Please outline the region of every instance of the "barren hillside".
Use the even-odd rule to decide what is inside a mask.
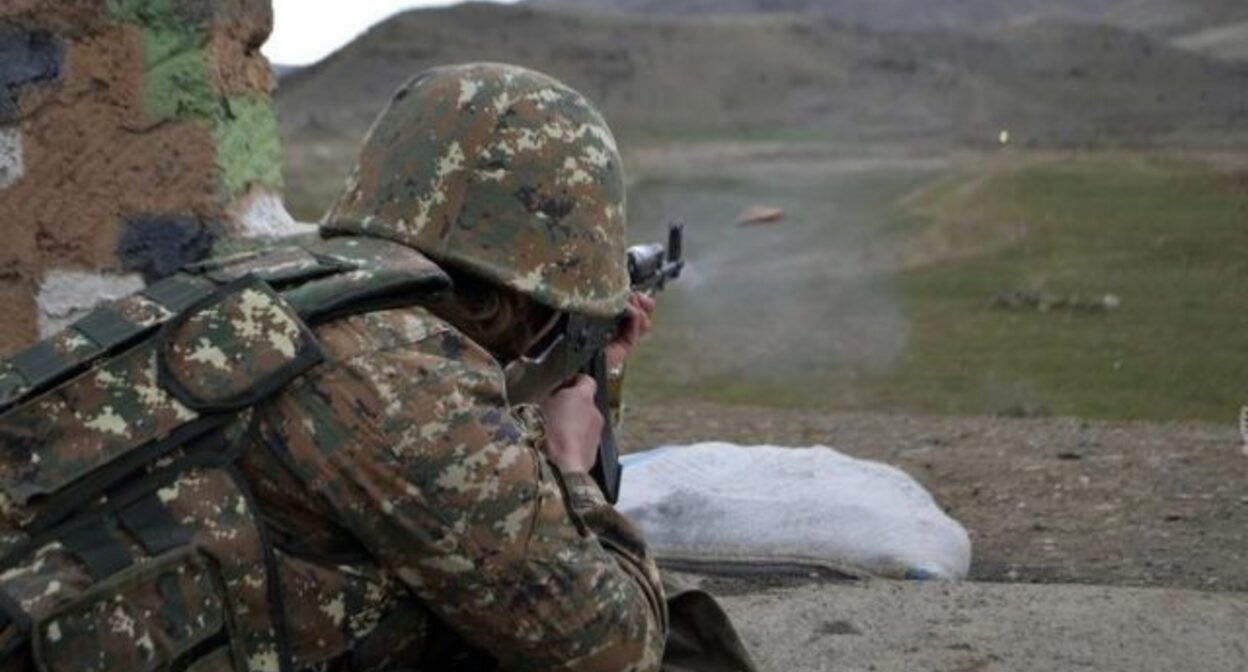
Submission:
[[[995,26],[1039,18],[1059,18],[1106,23],[1121,27],[1163,32],[1215,26],[1229,20],[1248,18],[1248,5],[1238,0],[838,0],[832,3],[825,0],[529,0],[531,5],[649,15],[684,16],[706,14],[819,14],[845,23],[889,27],[950,27]]]
[[[567,80],[593,97],[624,136],[701,137],[779,134],[839,141],[887,137],[908,142],[983,143],[995,138],[999,128],[1010,127],[1019,141],[1050,145],[1153,144],[1207,138],[1242,127],[1248,116],[1248,67],[1206,59],[1125,30],[1061,21],[1033,21],[979,36],[941,29],[886,31],[794,17],[681,20],[569,13],[531,8],[476,4],[449,9],[408,12],[385,21],[327,60],[285,79],[280,98],[285,133],[289,142],[336,136],[358,139],[393,89],[409,75],[433,65],[469,60],[500,60],[531,66]]]

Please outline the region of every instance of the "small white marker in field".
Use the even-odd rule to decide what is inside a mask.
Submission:
[[[1003,146],[1008,145],[1010,141],[1010,133],[1008,129],[1002,129],[998,135],[998,139],[999,143]]]
[[[1240,428],[1242,440],[1241,452],[1248,457],[1248,406],[1241,407],[1240,422]]]

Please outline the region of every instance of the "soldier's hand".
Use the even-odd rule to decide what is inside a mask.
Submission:
[[[555,391],[541,406],[546,432],[546,452],[553,463],[564,473],[588,473],[595,463],[604,420],[594,401],[596,384],[593,378],[582,374],[576,377],[567,385]]]
[[[608,367],[612,369],[619,368],[652,327],[656,303],[654,298],[642,292],[633,292],[629,299],[627,310],[628,320],[614,341],[605,348],[606,359]]]

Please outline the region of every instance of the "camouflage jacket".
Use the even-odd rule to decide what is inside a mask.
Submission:
[[[426,669],[419,659],[447,639],[437,631],[445,626],[509,670],[654,670],[659,666],[666,629],[665,605],[656,567],[636,529],[604,501],[595,483],[585,475],[561,475],[541,452],[542,433],[538,414],[508,407],[501,367],[486,351],[420,307],[350,316],[315,330],[327,359],[259,410],[261,446],[246,452],[241,469],[254,488],[262,517],[276,538],[293,652],[298,667],[328,668],[351,654],[357,670],[376,666]]]

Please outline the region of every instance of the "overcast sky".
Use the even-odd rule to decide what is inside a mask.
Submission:
[[[307,0],[273,0],[275,19],[274,31],[263,50],[272,62],[284,65],[306,65],[317,61],[349,42],[372,25],[389,16],[407,9],[417,7],[444,6],[458,3],[454,0],[319,0],[313,2]],[[497,0],[503,2],[513,2],[516,0]]]

